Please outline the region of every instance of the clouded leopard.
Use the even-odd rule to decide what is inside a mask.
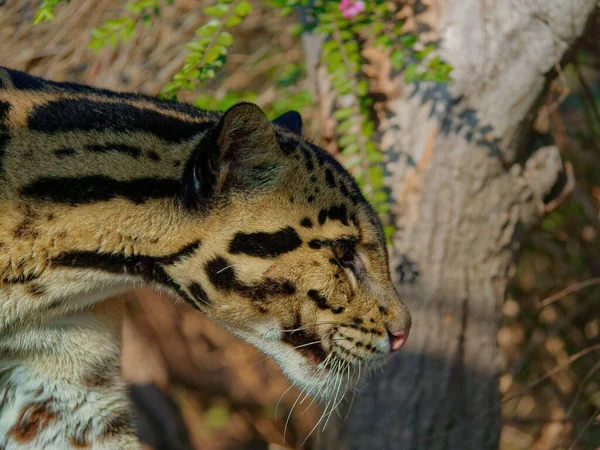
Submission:
[[[188,105],[135,94],[118,93],[71,83],[52,82],[0,67],[0,449],[139,449],[119,369],[120,335],[124,293],[141,284],[175,295],[275,359],[290,380],[316,397],[334,402],[361,373],[381,364],[406,341],[411,317],[391,284],[384,236],[379,220],[348,173],[331,156],[302,137],[300,115],[290,112],[271,123],[257,106],[243,102],[223,113],[202,111]]]

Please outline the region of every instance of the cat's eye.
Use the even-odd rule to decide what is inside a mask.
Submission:
[[[337,260],[341,262],[346,261],[350,261],[354,258],[355,242],[350,240],[339,240],[331,243],[331,248],[334,255]]]

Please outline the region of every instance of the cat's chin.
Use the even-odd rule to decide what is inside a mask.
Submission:
[[[323,364],[328,357],[320,346],[313,346],[300,349],[295,349],[291,346],[280,341],[265,340],[259,337],[246,335],[242,333],[236,333],[243,339],[274,360],[287,378],[304,392],[319,399],[327,399],[334,393],[328,391],[333,389],[333,384],[331,378],[336,376],[329,366]]]

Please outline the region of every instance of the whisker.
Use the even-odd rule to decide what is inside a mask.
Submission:
[[[286,439],[285,441],[288,426],[290,418],[297,403],[301,396],[304,392],[304,389],[303,389],[300,394],[299,394],[290,411],[287,418],[284,428],[283,441],[285,445]]]
[[[275,413],[275,417],[277,417],[277,411],[281,401],[287,392],[295,386],[291,385],[282,393],[282,394],[276,404]]]
[[[322,340],[317,340],[319,341],[316,341],[300,345],[293,347],[293,349],[296,349],[308,346],[322,343]]]
[[[228,266],[227,266],[216,272],[218,274],[219,274],[224,271],[228,269],[236,266],[240,264],[232,264]]]
[[[324,322],[318,322],[314,324],[308,324],[298,328],[294,329],[289,329],[279,330],[282,332],[294,332],[299,331],[316,326],[327,325],[344,325],[344,323],[343,322],[331,321],[326,321]]]

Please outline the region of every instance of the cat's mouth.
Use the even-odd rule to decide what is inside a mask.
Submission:
[[[318,365],[324,361],[327,356],[319,338],[314,334],[301,330],[290,332],[284,334],[282,341],[290,345],[302,355],[306,359],[314,365]]]

